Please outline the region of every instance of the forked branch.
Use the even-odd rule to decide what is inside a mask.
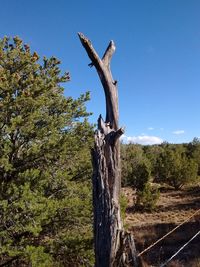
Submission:
[[[110,69],[110,62],[113,54],[115,50],[115,46],[113,41],[110,41],[110,42],[104,54],[102,59],[100,59],[97,53],[93,47],[89,39],[82,34],[83,33],[78,33],[80,40],[88,55],[92,62],[90,66],[94,65],[97,71],[104,89],[106,101],[106,118],[105,122],[110,124],[110,127],[117,131],[118,127],[118,116],[119,118],[118,109],[118,99],[117,90],[116,85],[117,87],[117,82],[113,80],[112,75]]]

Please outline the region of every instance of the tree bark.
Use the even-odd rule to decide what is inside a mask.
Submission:
[[[95,133],[95,142],[93,150],[92,148],[93,171],[93,175],[92,179],[93,183],[93,198],[94,220],[94,235],[95,257],[95,267],[101,267],[138,266],[134,241],[132,235],[124,230],[120,212],[120,200],[121,178],[120,155],[120,146],[119,137],[123,134],[124,130],[118,127],[119,116],[118,105],[117,81],[113,80],[110,68],[110,63],[112,56],[115,51],[115,46],[113,41],[110,42],[101,60],[93,47],[89,39],[81,33],[78,33],[80,40],[88,55],[91,61],[90,66],[94,66],[96,69],[104,89],[106,104],[106,119],[104,121],[100,114],[98,121],[98,128]]]

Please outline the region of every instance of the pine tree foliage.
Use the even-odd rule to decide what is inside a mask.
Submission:
[[[159,187],[166,186],[173,187],[176,191],[187,186],[194,186],[198,185],[200,176],[198,176],[200,163],[200,143],[198,138],[195,138],[191,143],[185,144],[170,144],[165,142],[159,145],[145,146],[134,144],[122,144],[121,148],[122,166],[122,182],[123,186],[131,186],[136,191],[137,197],[135,207],[144,210],[152,210],[156,207],[156,203],[159,198]]]
[[[136,190],[136,194],[137,196],[135,204],[135,208],[142,210],[153,210],[159,197],[159,193],[157,189],[153,188],[150,183],[152,179],[151,175],[152,167],[151,162],[147,156],[144,149],[141,145],[129,144],[127,145],[122,145],[122,179],[123,185],[127,185],[131,187]]]
[[[172,145],[166,144],[165,146],[164,144],[164,149],[157,161],[157,165],[156,167],[158,176],[156,180],[159,182],[168,184],[176,189],[179,189],[188,184],[197,183],[198,179],[197,173],[198,171],[198,165],[195,161],[195,160],[187,156],[186,149],[183,145]]]
[[[197,163],[198,167],[198,175],[200,175],[200,138],[197,138],[195,137],[192,142],[191,141],[188,145],[188,153],[189,157],[190,157]]]
[[[69,80],[69,73],[61,74],[60,61],[54,57],[40,59],[36,52],[32,53],[29,46],[25,44],[17,37],[10,39],[6,37],[0,40],[0,266],[35,266],[39,267],[52,266],[83,266],[92,261],[91,207],[90,190],[87,178],[91,171],[90,161],[88,152],[91,144],[92,128],[86,119],[90,114],[86,111],[85,102],[89,100],[89,93],[85,93],[77,99],[64,96],[64,89],[61,85]]]

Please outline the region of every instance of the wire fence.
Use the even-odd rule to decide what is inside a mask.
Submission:
[[[189,221],[197,214],[200,212],[200,209],[199,209],[196,211],[190,216],[181,223],[171,230],[166,234],[157,240],[141,252],[138,255],[138,257],[140,257],[145,253],[151,249],[160,242],[179,228],[184,224]],[[200,234],[200,231],[199,231],[188,241],[175,253],[165,262],[161,265],[159,266],[162,267],[163,267],[167,265],[177,254],[181,251],[195,238]]]
[[[180,227],[187,222],[192,218],[198,213],[200,212],[200,209],[198,209],[198,210],[194,212],[194,213],[181,223],[166,234],[156,241],[141,252],[138,254],[138,258],[139,257],[145,253],[156,245],[161,241],[164,239]]]
[[[165,266],[177,255],[178,255],[178,253],[184,249],[188,244],[200,234],[200,230],[187,242],[175,253],[166,261],[162,264],[161,263],[160,267],[164,267]]]

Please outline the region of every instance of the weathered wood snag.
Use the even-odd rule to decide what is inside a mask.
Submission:
[[[130,233],[124,231],[120,214],[120,199],[121,179],[120,156],[120,145],[119,138],[123,133],[123,129],[118,127],[119,114],[118,107],[118,101],[117,82],[113,80],[110,68],[110,61],[115,50],[115,46],[113,41],[110,42],[101,60],[93,47],[89,39],[81,33],[78,33],[80,40],[88,55],[91,61],[90,66],[94,66],[96,69],[104,89],[106,104],[106,119],[104,121],[100,114],[98,121],[98,128],[95,133],[95,143],[93,151],[92,149],[93,169],[93,197],[94,219],[94,235],[95,257],[95,267],[102,267],[137,266],[136,252],[133,238]]]

